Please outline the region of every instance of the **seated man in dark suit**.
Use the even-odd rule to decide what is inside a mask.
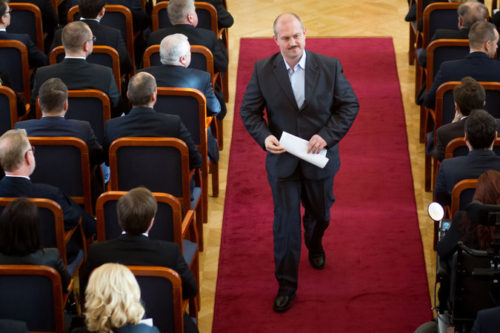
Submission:
[[[437,29],[431,38],[429,42],[430,43],[435,40],[442,39],[468,39],[469,30],[474,23],[478,21],[485,21],[488,14],[488,10],[484,4],[478,2],[468,1],[460,5],[457,10],[458,18],[458,29]],[[419,65],[426,68],[427,53],[428,52],[424,49],[417,49]]]
[[[107,263],[119,263],[125,265],[156,266],[161,266],[173,269],[178,273],[182,281],[183,298],[191,298],[197,296],[198,288],[196,281],[177,244],[171,242],[148,239],[148,233],[153,225],[157,207],[157,203],[151,192],[143,186],[132,190],[119,199],[117,206],[118,221],[123,231],[122,235],[115,239],[92,244],[88,249],[88,257],[83,272],[82,283],[84,287],[92,271],[101,265]],[[184,322],[186,327],[193,327],[197,332],[196,325],[185,315]]]
[[[493,308],[485,309],[478,311],[474,324],[472,328],[471,333],[481,333],[500,332],[500,307],[495,307]]]
[[[26,46],[28,53],[28,58],[30,67],[36,68],[37,67],[44,66],[48,64],[48,57],[39,50],[31,39],[29,35],[25,34],[10,33],[5,30],[10,25],[11,19],[11,10],[8,4],[8,0],[0,0],[0,40],[16,40],[21,42]]]
[[[36,164],[32,146],[31,146],[24,129],[16,129],[5,132],[0,138],[0,165],[5,172],[5,177],[0,180],[0,197],[17,197],[22,196],[32,198],[45,198],[50,199],[58,203],[63,209],[65,230],[69,230],[75,227],[81,218],[84,231],[87,237],[94,236],[96,229],[94,218],[86,214],[80,206],[62,192],[59,188],[45,184],[36,184],[31,182],[29,177],[34,171]]]
[[[36,98],[41,85],[50,78],[57,77],[61,79],[70,90],[81,89],[95,89],[100,90],[107,94],[113,107],[118,108],[120,101],[120,94],[117,88],[111,68],[100,65],[88,63],[85,58],[92,53],[94,37],[88,25],[78,21],[67,24],[62,32],[62,42],[65,49],[65,59],[60,63],[39,68],[36,73],[32,93],[32,107],[34,107]]]
[[[470,114],[472,110],[484,108],[486,95],[484,88],[475,80],[468,76],[461,79],[461,84],[453,89],[453,94],[455,105],[455,116],[452,123],[446,124],[437,129],[437,137],[436,144],[432,152],[433,156],[440,161],[444,159],[446,146],[451,141],[456,138],[463,137],[465,132],[465,120]]]
[[[51,41],[53,40],[55,30],[59,23],[58,15],[56,13],[52,5],[51,0],[17,0],[14,2],[25,3],[30,3],[36,5],[41,11],[42,16],[43,32],[47,34],[45,42],[45,47],[49,46]]]
[[[101,45],[113,47],[118,52],[120,59],[120,70],[121,74],[129,74],[132,70],[132,65],[126,45],[119,30],[109,26],[100,23],[100,21],[104,15],[106,2],[105,0],[80,0],[79,7],[81,18],[80,20],[88,25],[96,39],[93,45]],[[61,30],[56,31],[54,40],[51,46],[52,49],[58,46],[62,45],[62,28]]]
[[[217,12],[217,16],[218,26],[220,28],[228,28],[232,26],[234,22],[233,16],[228,12],[222,1],[223,0],[194,0],[196,1],[205,2],[209,3],[214,6]],[[158,0],[157,3],[162,2],[168,0]]]
[[[106,156],[112,142],[117,139],[123,137],[171,137],[178,138],[185,142],[189,149],[189,160],[190,168],[199,168],[201,165],[201,156],[196,147],[189,131],[187,130],[178,116],[158,113],[153,109],[157,96],[157,86],[154,78],[150,73],[141,72],[132,77],[129,81],[127,95],[133,107],[127,115],[120,117],[108,120],[105,125],[105,130],[104,145]]]
[[[454,186],[460,181],[464,179],[473,179],[477,178],[484,172],[490,169],[500,171],[500,157],[493,152],[493,147],[494,141],[497,135],[497,121],[489,114],[483,110],[474,110],[466,120],[465,125],[465,137],[469,152],[467,156],[461,156],[443,160],[438,173],[435,191],[436,200],[443,205],[448,205],[451,201],[451,193]]]
[[[209,73],[196,69],[188,68],[191,59],[190,46],[186,36],[181,34],[175,34],[167,36],[163,39],[160,45],[160,57],[163,65],[146,68],[142,70],[149,73],[155,77],[158,86],[163,87],[176,87],[197,89],[205,95],[208,115],[217,115],[221,110],[219,102],[214,94]],[[217,162],[219,157],[217,143],[209,129],[207,136],[207,143],[208,153],[211,159]]]
[[[213,31],[201,28],[196,28],[198,21],[193,0],[170,0],[168,7],[168,16],[173,27],[165,28],[152,32],[148,40],[148,46],[158,44],[160,44],[164,37],[172,34],[179,33],[186,35],[191,45],[203,45],[210,49],[214,58],[214,68],[215,72],[225,72],[228,65],[228,60],[227,51],[221,40],[217,39],[217,34]]]
[[[434,109],[436,92],[439,86],[444,83],[450,81],[459,81],[466,76],[470,76],[479,81],[487,81],[500,82],[500,62],[493,59],[496,53],[499,39],[499,35],[494,25],[488,22],[480,21],[473,24],[469,33],[469,38],[470,54],[463,59],[448,61],[442,63],[439,70],[434,79],[433,85],[424,97],[424,103],[426,107]]]
[[[75,137],[84,141],[88,145],[90,159],[92,165],[96,165],[101,164],[104,160],[103,150],[96,137],[89,123],[85,121],[64,118],[68,108],[68,91],[65,84],[58,78],[51,78],[42,84],[39,91],[39,100],[43,117],[40,119],[22,121],[16,123],[15,128],[22,128],[26,130],[29,136],[70,137]]]

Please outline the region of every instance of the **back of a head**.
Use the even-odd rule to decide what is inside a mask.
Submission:
[[[129,81],[128,86],[127,95],[130,102],[133,106],[146,106],[151,101],[151,97],[154,92],[156,92],[157,87],[155,78],[150,74],[146,72],[140,72],[132,77]]]
[[[453,94],[454,100],[457,104],[460,109],[460,111],[464,116],[468,116],[472,110],[479,109],[483,108],[485,102],[486,94],[484,88],[475,80],[471,77],[467,76],[462,79],[460,85],[456,86],[453,90]]]
[[[0,16],[4,16],[6,14],[8,7],[8,0],[0,0]]]
[[[475,1],[468,1],[459,6],[457,10],[458,15],[462,18],[463,28],[470,29],[472,25],[476,22],[485,20],[488,14],[487,7],[483,4],[479,2]]]
[[[67,100],[68,96],[68,91],[67,86],[63,83],[61,79],[57,78],[50,78],[41,85],[39,91],[39,99],[41,108],[44,113],[51,114],[58,114],[64,110],[64,105]]]
[[[15,171],[21,166],[24,159],[25,154],[31,147],[28,139],[26,130],[22,129],[13,129],[4,133],[0,138],[0,165],[4,171],[11,172]]]
[[[62,32],[62,43],[66,51],[75,52],[82,50],[83,44],[87,41],[92,38],[92,34],[88,25],[83,22],[79,21],[69,22],[63,29]]]
[[[187,55],[190,51],[190,45],[187,36],[180,34],[174,34],[166,36],[161,42],[160,47],[160,59],[162,64],[167,65],[174,65],[179,64],[180,57]]]
[[[152,193],[147,188],[139,187],[129,191],[129,192],[120,198],[117,204],[117,212],[119,223],[123,230],[129,234],[134,235],[140,235],[148,230],[149,226],[157,211],[157,203]]]
[[[183,23],[186,19],[187,15],[195,10],[194,0],[170,0],[167,10],[169,19],[172,25]]]
[[[106,4],[106,0],[80,0],[79,3],[79,11],[82,18],[95,19],[98,15],[99,13]]]
[[[24,256],[41,249],[40,232],[39,224],[40,220],[36,204],[22,197],[13,201],[4,209],[0,218],[0,252],[6,255],[15,256]]]
[[[112,329],[119,328],[127,324],[138,324],[144,315],[145,311],[140,301],[140,288],[132,272],[124,265],[113,263],[102,264],[91,273],[85,292],[85,320],[88,330],[92,332],[111,332]]]
[[[473,110],[470,115],[466,120],[465,125],[465,131],[468,141],[474,150],[488,149],[494,141],[497,129],[497,124],[495,119],[489,113],[484,110]]]
[[[469,44],[471,49],[481,49],[486,42],[489,41],[493,42],[496,38],[495,30],[496,31],[495,26],[491,23],[484,21],[478,21],[473,24],[470,29],[469,34]]]
[[[489,204],[500,205],[500,172],[495,170],[489,170],[481,174],[478,180],[477,186],[472,200],[477,200],[485,204]]]

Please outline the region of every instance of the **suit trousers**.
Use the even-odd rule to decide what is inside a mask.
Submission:
[[[268,171],[268,180],[272,190],[274,206],[274,220],[273,229],[275,265],[275,276],[279,284],[279,294],[285,295],[293,293],[297,289],[298,275],[298,270],[301,248],[301,220],[300,203],[302,202],[305,212],[303,219],[306,246],[313,253],[323,251],[321,241],[330,220],[330,209],[335,199],[333,193],[333,187],[334,173],[329,177],[317,180],[308,179],[302,176],[300,164],[291,176],[284,178],[278,178],[271,176]]]

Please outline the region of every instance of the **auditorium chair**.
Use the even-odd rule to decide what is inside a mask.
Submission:
[[[16,320],[25,322],[30,332],[47,332],[65,333],[64,316],[64,309],[67,295],[63,294],[61,278],[58,272],[54,269],[47,266],[29,265],[0,265],[0,293],[1,297],[0,306],[0,318]]]
[[[194,223],[194,211],[190,210],[182,218],[182,213],[181,204],[178,199],[168,193],[152,193],[158,204],[158,210],[155,216],[153,226],[148,233],[149,239],[173,242],[179,245],[180,249],[196,280],[197,285],[200,285],[199,274],[199,254],[197,245],[198,241],[198,235],[196,227]],[[120,236],[122,231],[118,221],[118,217],[116,208],[118,200],[128,192],[122,191],[110,191],[102,194],[98,199],[96,204],[97,226],[97,241],[104,241],[116,238]],[[191,310],[192,315],[196,314],[199,302],[199,293],[192,305]]]
[[[83,241],[82,247],[72,261],[68,262],[66,247],[72,236],[81,237],[82,241],[85,239],[80,221],[73,229],[64,231],[64,222],[62,208],[53,200],[41,198],[30,198],[29,200],[33,202],[37,205],[40,217],[40,225],[41,245],[45,248],[57,248],[69,274],[73,277],[83,262],[86,257],[86,245]],[[0,197],[0,214],[6,206],[17,198],[10,198]],[[68,287],[68,290],[72,288]]]
[[[146,318],[152,318],[154,325],[158,328],[160,332],[171,332],[180,333],[184,332],[183,314],[187,304],[182,298],[182,281],[178,274],[173,270],[165,267],[145,266],[127,266],[135,276],[141,290],[141,299],[144,303]]]
[[[8,76],[12,83],[15,92],[21,96],[26,102],[30,101],[31,94],[30,83],[30,71],[27,47],[22,42],[15,40],[0,40],[0,69],[7,73]]]
[[[426,92],[428,92],[432,86],[435,77],[442,63],[446,61],[460,59],[464,58],[469,52],[469,44],[468,40],[450,39],[440,39],[431,42],[427,48],[427,63],[425,79],[426,81]],[[433,110],[422,105],[420,115],[420,141],[424,143],[426,132],[431,128],[430,117],[435,118]]]
[[[36,168],[30,177],[33,182],[40,183],[49,184],[57,187],[74,200],[78,204],[84,207],[84,209],[89,215],[93,215],[90,173],[90,164],[88,148],[85,142],[80,139],[73,137],[29,137],[31,145],[36,148],[34,152],[36,163]]]
[[[171,194],[180,200],[184,216],[191,210],[196,210],[196,224],[198,231],[200,252],[203,248],[203,217],[204,205],[201,195],[201,189],[199,185],[194,187],[192,193],[190,188],[192,179],[200,184],[197,170],[189,170],[189,154],[187,145],[178,138],[126,137],[114,140],[109,149],[109,161],[110,171],[109,190],[116,191],[128,191],[139,186],[145,186],[151,191]]]
[[[13,129],[18,117],[17,110],[17,101],[15,93],[13,90],[6,86],[0,86],[0,135],[1,135],[10,129]]]
[[[451,203],[448,216],[452,220],[455,214],[459,210],[463,210],[467,204],[471,203],[476,187],[477,187],[478,179],[464,179],[455,184],[451,194]]]
[[[207,222],[208,188],[208,175],[210,170],[212,174],[212,195],[217,198],[219,189],[218,178],[218,163],[215,163],[209,159],[207,148],[207,130],[212,117],[206,117],[206,100],[204,95],[199,91],[195,89],[185,88],[173,88],[159,87],[157,90],[157,100],[154,106],[156,112],[176,115],[180,117],[183,123],[190,133],[202,157],[201,175],[202,183],[203,217],[203,221]]]
[[[120,61],[118,52],[113,48],[109,46],[99,45],[95,45],[91,54],[86,58],[87,62],[102,65],[108,67],[112,69],[114,78],[118,89],[121,93],[121,81]],[[63,61],[65,55],[64,46],[58,46],[53,49],[49,54],[49,64],[52,65]]]
[[[7,28],[7,31],[11,33],[17,33],[28,34],[33,42],[42,53],[45,53],[43,28],[42,23],[42,16],[40,8],[34,4],[30,3],[22,3],[10,2],[9,6],[11,10],[11,18],[10,24]]]
[[[126,7],[122,5],[105,5],[105,14],[100,21],[102,24],[113,27],[121,31],[123,39],[126,43],[128,52],[133,66],[135,66],[135,53],[134,42],[136,37],[134,34],[132,12]],[[68,23],[79,19],[80,18],[78,6],[72,6],[67,13],[67,19]]]

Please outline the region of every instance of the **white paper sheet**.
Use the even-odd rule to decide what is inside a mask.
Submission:
[[[287,152],[312,164],[321,168],[324,168],[328,161],[329,160],[326,156],[326,149],[324,149],[318,154],[307,153],[308,141],[301,138],[293,135],[284,131],[280,139],[280,145],[285,148]]]

